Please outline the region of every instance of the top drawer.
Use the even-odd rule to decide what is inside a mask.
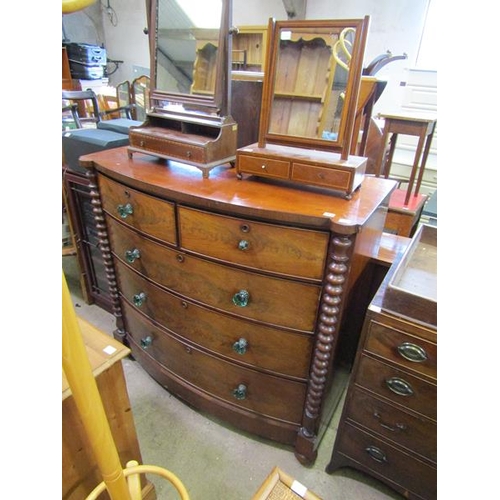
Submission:
[[[184,207],[179,207],[180,244],[182,248],[207,256],[256,269],[302,278],[321,280],[325,263],[329,233],[279,226],[213,214]]]
[[[437,345],[416,336],[410,335],[408,333],[372,320],[369,324],[369,332],[366,338],[364,349],[374,354],[382,357],[407,369],[430,377],[436,380],[437,376]]]
[[[177,244],[175,217],[174,204],[145,194],[127,187],[100,175],[99,180],[99,186],[103,207],[105,211],[125,224],[162,241],[173,244]]]

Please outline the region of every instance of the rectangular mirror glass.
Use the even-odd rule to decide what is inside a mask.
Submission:
[[[267,94],[269,106],[261,123],[262,141],[325,149],[342,150],[346,141],[350,142],[349,131],[352,127],[359,88],[368,20],[354,20],[295,21],[275,21],[272,35]]]

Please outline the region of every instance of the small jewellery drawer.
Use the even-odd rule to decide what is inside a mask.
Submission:
[[[159,134],[156,136],[154,127],[150,127],[143,129],[131,130],[129,134],[130,143],[130,147],[145,150],[151,153],[158,153],[161,157],[167,149],[169,157],[175,157],[181,160],[185,160],[188,162],[205,163],[206,159],[205,157],[206,149],[203,147],[195,145],[186,141],[186,135],[179,131],[169,129],[169,135],[165,137],[165,129],[159,129]]]
[[[371,474],[379,475],[398,485],[404,485],[404,489],[413,493],[424,499],[429,500],[437,498],[437,469],[431,465],[419,460],[381,440],[348,424],[343,427],[343,432],[338,435],[338,446],[336,445],[338,452],[348,457],[355,462],[369,469]]]
[[[358,388],[354,388],[347,404],[347,418],[355,422],[409,450],[435,462],[437,461],[437,434],[436,423],[424,417],[419,417],[401,410],[366,393]]]
[[[257,324],[213,311],[176,296],[149,282],[122,263],[115,261],[121,293],[131,305],[123,304],[127,317],[137,310],[146,315],[153,321],[162,325],[176,334],[215,353],[243,364],[279,374],[302,379],[307,379],[313,343],[313,336],[306,334],[297,334]],[[135,297],[143,293],[145,298],[141,301]]]
[[[379,355],[392,362],[419,373],[426,375],[435,379],[437,376],[437,345],[417,337],[413,336],[394,328],[384,325],[372,320],[369,326],[369,333],[366,338],[364,349],[374,354]]]
[[[353,178],[353,173],[347,170],[340,170],[331,168],[298,163],[294,162],[292,168],[292,174],[291,179],[297,181],[308,184],[314,184],[322,186],[326,185],[331,188],[349,192],[351,189]]]
[[[320,280],[323,274],[328,242],[328,233],[273,225],[209,213],[180,206],[179,212],[180,244],[182,248],[231,263],[286,275]]]
[[[415,411],[435,420],[437,417],[437,386],[414,376],[373,359],[365,355],[362,355],[358,367],[356,379],[356,383],[364,388],[392,401],[397,404]]]
[[[174,204],[142,193],[113,181],[101,175],[99,175],[99,187],[104,210],[109,214],[118,219],[125,224],[165,242],[173,244],[177,243]]]
[[[125,262],[130,255],[139,255],[133,261],[129,260],[129,265],[151,280],[194,301],[240,316],[299,330],[313,332],[321,289],[320,285],[311,285],[234,269],[225,265],[218,264],[165,247],[135,233],[118,222],[108,218],[108,229],[114,253],[117,257]]]
[[[290,162],[262,157],[258,157],[241,154],[237,154],[237,171],[242,173],[255,174],[260,176],[280,178],[283,179],[288,179],[290,174]]]
[[[303,404],[305,399],[306,384],[261,373],[215,357],[173,337],[138,315],[130,315],[127,319],[127,325],[133,341],[169,371],[186,382],[220,399],[259,414],[297,424],[301,421]]]

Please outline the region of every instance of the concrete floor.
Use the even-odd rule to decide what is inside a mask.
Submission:
[[[136,361],[126,359],[122,361],[144,464],[157,465],[170,470],[181,480],[189,492],[191,500],[250,500],[274,466],[278,466],[324,500],[383,500],[404,498],[381,483],[359,472],[347,468],[341,469],[330,475],[325,472],[331,453],[342,406],[341,402],[318,449],[318,457],[312,466],[303,466],[296,459],[290,448],[242,432],[210,416],[194,410],[170,394],[150,377]],[[63,257],[63,268],[77,314],[110,335],[115,328],[114,317],[99,307],[85,304],[78,283],[78,269],[75,257]],[[177,499],[177,494],[165,480],[152,476],[148,476],[155,486],[158,500]]]

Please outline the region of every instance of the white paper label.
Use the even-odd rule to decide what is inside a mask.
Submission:
[[[103,350],[106,354],[111,355],[115,352],[116,352],[117,349],[110,345],[107,345]]]
[[[307,488],[299,482],[295,480],[294,480],[291,486],[292,491],[293,491],[297,494],[303,498],[307,491]]]

